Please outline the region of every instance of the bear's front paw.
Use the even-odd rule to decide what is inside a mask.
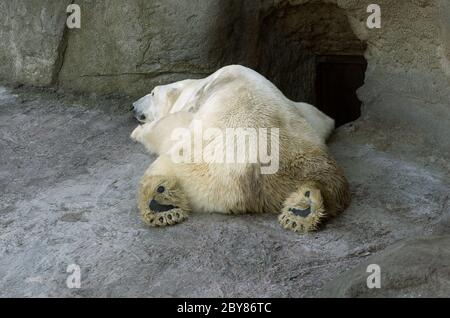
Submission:
[[[311,186],[302,186],[299,190],[293,193],[286,201],[281,214],[278,219],[283,228],[291,230],[299,233],[303,233],[316,230],[321,221],[325,216],[322,196],[319,189]]]
[[[155,227],[172,225],[183,222],[188,216],[188,213],[179,208],[174,208],[167,211],[162,212],[158,212],[148,211],[142,214],[142,218],[145,223],[149,225]]]
[[[137,142],[139,142],[142,134],[142,129],[143,131],[142,125],[138,125],[133,131],[130,136],[131,139]]]

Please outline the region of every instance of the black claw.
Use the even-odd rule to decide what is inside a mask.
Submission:
[[[304,210],[293,208],[289,208],[289,211],[293,213],[293,214],[297,216],[306,217],[310,215],[312,211],[311,212],[311,207],[308,207],[308,208]]]

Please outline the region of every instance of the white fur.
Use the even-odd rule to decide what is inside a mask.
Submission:
[[[170,149],[170,130],[180,127],[185,127],[194,118],[201,120],[212,128],[216,118],[221,118],[217,115],[227,111],[228,100],[238,94],[237,90],[243,86],[250,88],[259,96],[273,102],[272,107],[278,107],[285,120],[295,122],[296,118],[303,119],[308,123],[315,133],[314,137],[310,137],[316,139],[315,142],[324,144],[334,128],[334,120],[310,104],[292,101],[285,97],[273,84],[260,74],[248,68],[237,65],[230,65],[222,68],[204,79],[190,80],[185,80],[166,85],[155,87],[152,92],[134,103],[135,109],[146,116],[145,124],[136,128],[131,135],[132,139],[143,143],[149,151],[161,154]],[[172,115],[179,112],[185,113],[182,115]],[[187,114],[193,112],[193,117]],[[291,129],[298,129],[295,125]],[[298,134],[304,134],[300,130]]]

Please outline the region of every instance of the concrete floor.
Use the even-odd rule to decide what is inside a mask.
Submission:
[[[51,92],[25,88],[0,88],[0,296],[65,296],[96,297],[121,296],[288,297],[314,296],[320,294],[322,287],[341,273],[355,266],[400,239],[441,233],[448,230],[449,196],[450,191],[448,162],[433,152],[432,145],[418,145],[417,137],[393,126],[388,128],[363,120],[339,129],[330,142],[331,151],[345,171],[351,184],[353,199],[351,207],[341,216],[328,223],[320,232],[302,235],[284,231],[271,215],[253,216],[194,215],[189,220],[177,226],[160,229],[148,228],[140,222],[136,205],[136,185],[141,175],[152,159],[140,145],[131,142],[129,135],[136,124],[127,111],[130,100],[125,99],[66,96]],[[78,264],[81,269],[81,289],[69,289],[66,285],[68,264]]]

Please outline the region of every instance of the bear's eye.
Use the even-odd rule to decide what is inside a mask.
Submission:
[[[154,96],[154,92],[153,93],[152,91],[151,96]]]
[[[160,186],[157,188],[157,192],[159,193],[163,193],[165,191],[165,187],[164,186]]]

